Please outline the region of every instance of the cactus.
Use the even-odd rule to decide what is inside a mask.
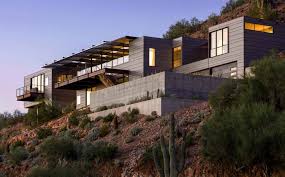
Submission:
[[[163,134],[161,134],[160,139],[160,144],[161,150],[163,157],[163,167],[160,163],[158,154],[157,149],[156,151],[154,147],[153,150],[153,157],[155,164],[156,167],[160,175],[160,177],[177,177],[179,173],[183,170],[185,162],[185,133],[183,133],[183,141],[181,145],[180,146],[179,150],[176,149],[175,140],[175,136],[176,134],[175,129],[175,125],[174,114],[171,114],[170,119],[170,127],[169,146],[167,150],[167,146],[165,142],[165,138]]]

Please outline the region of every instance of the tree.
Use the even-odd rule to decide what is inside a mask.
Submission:
[[[169,39],[173,39],[178,37],[190,35],[190,34],[199,30],[201,25],[201,21],[200,21],[195,17],[190,20],[191,21],[184,19],[180,20],[174,24],[170,26],[168,30],[163,36],[163,38]]]

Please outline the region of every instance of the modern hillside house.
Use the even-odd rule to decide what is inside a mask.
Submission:
[[[209,40],[181,37],[173,40],[158,38],[125,36],[88,49],[44,66],[42,70],[38,72],[25,77],[24,87],[17,90],[17,101],[25,101],[25,108],[31,108],[37,106],[39,97],[48,100],[64,107],[75,102],[77,109],[88,107],[94,111],[103,106],[111,106],[116,108],[97,113],[97,115],[104,115],[111,112],[121,113],[129,107],[138,107],[142,113],[148,114],[153,111],[157,111],[161,115],[193,103],[194,99],[207,99],[210,92],[214,91],[226,78],[242,78],[246,72],[250,72],[250,63],[254,60],[258,59],[269,53],[272,48],[281,51],[285,50],[285,24],[246,17],[241,17],[209,28]]]

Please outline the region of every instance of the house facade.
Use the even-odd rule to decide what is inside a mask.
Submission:
[[[246,17],[241,17],[209,28],[209,40],[181,37],[173,40],[143,36],[139,37],[127,36],[95,46],[44,66],[41,71],[25,77],[25,83],[23,88],[17,90],[17,100],[25,102],[25,108],[35,107],[39,98],[47,99],[64,107],[75,102],[77,109],[89,107],[94,111],[102,106],[121,105],[127,105],[122,110],[140,101],[146,103],[139,105],[145,114],[154,111],[163,114],[188,105],[195,99],[207,99],[209,93],[213,91],[227,78],[242,78],[245,73],[250,71],[250,63],[254,60],[258,59],[269,53],[270,49],[285,50],[285,24]]]

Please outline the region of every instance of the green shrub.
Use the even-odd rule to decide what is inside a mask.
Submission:
[[[89,124],[91,124],[91,122],[90,118],[87,117],[87,118],[82,119],[80,122],[80,123],[79,127],[82,128],[87,128],[85,127]]]
[[[110,130],[109,131],[109,126],[106,124],[104,124],[104,125],[100,127],[100,131],[99,135],[100,137],[104,137],[109,134]]]
[[[40,128],[36,131],[38,139],[43,139],[47,138],[47,137],[52,135],[52,131],[51,128]]]
[[[78,119],[76,114],[72,114],[68,119],[69,124],[74,126],[78,126],[79,124],[79,119]]]
[[[96,127],[94,127],[94,128],[90,130],[85,138],[87,142],[88,141],[91,142],[97,140],[100,136],[100,129],[99,129]]]
[[[108,116],[103,117],[103,122],[112,122],[112,121],[116,115],[117,114],[113,114],[111,113],[107,115]]]
[[[135,123],[137,120],[139,112],[139,109],[135,108],[131,109],[132,108],[128,108],[128,112],[123,112],[121,115],[121,117],[127,121],[129,123]]]
[[[26,144],[22,141],[19,140],[17,141],[10,146],[10,150],[12,150],[18,147],[21,147],[25,145]]]
[[[41,144],[40,148],[40,152],[44,155],[49,159],[54,159],[54,158],[58,159],[62,159],[69,160],[76,159],[77,155],[75,148],[74,140],[72,138],[68,137],[49,137]]]
[[[152,111],[151,114],[151,116],[155,117],[159,116],[158,115],[156,111]]]
[[[285,126],[284,114],[280,115],[277,114],[272,107],[264,104],[254,104],[252,105],[243,105],[227,111],[222,114],[220,113],[216,113],[213,118],[206,123],[203,128],[203,154],[209,159],[217,162],[220,161],[227,163],[236,164],[242,166],[249,166],[258,163],[272,164],[275,161],[283,161],[282,157],[285,152],[285,135],[284,124]]]
[[[138,127],[134,127],[133,130],[132,128],[130,133],[133,137],[134,136],[140,135],[139,134],[143,129]]]
[[[155,117],[154,117],[150,115],[148,115],[147,117],[146,115],[145,121],[149,122],[155,120]]]
[[[15,148],[10,151],[9,156],[9,157],[12,162],[12,163],[17,164],[18,164],[22,161],[28,158],[29,154],[25,148],[20,146],[19,146]]]
[[[103,119],[105,117],[99,116],[95,118],[95,122],[97,122]]]
[[[39,125],[54,119],[57,118],[62,115],[61,108],[52,103],[48,104],[43,103],[38,107],[38,111],[37,112],[37,108],[29,109],[28,113],[26,114],[24,118],[24,122],[28,125],[33,126]]]
[[[5,152],[5,146],[1,144],[0,145],[0,156],[4,154]]]
[[[113,104],[107,107],[109,109],[110,109],[121,107],[126,105],[122,103],[117,103],[119,104]]]
[[[108,109],[108,107],[106,106],[101,106],[99,107],[94,111],[97,112],[103,111]]]
[[[84,145],[83,144],[82,153],[82,158],[85,160],[102,160],[100,161],[111,159],[113,158],[117,151],[117,146],[104,141],[99,141],[94,144],[88,143]]]
[[[77,169],[75,169],[67,167],[63,167],[49,168],[51,169],[39,167],[35,167],[31,169],[27,176],[28,177],[78,177],[83,176],[82,174],[78,173]]]
[[[176,22],[177,23],[171,25],[168,30],[164,35],[163,33],[163,38],[170,39],[174,39],[179,37],[188,35],[197,31],[200,29],[201,25],[202,22],[200,21],[195,17],[193,17],[193,18],[189,20],[185,19],[180,20]]]
[[[5,173],[1,172],[0,173],[0,177],[6,177]]]
[[[186,147],[188,147],[192,145],[193,145],[194,141],[193,138],[193,134],[189,133],[188,133],[185,138],[185,143]]]
[[[222,7],[221,14],[224,14],[229,12],[242,5],[247,1],[243,0],[229,0],[226,4],[226,5]]]

